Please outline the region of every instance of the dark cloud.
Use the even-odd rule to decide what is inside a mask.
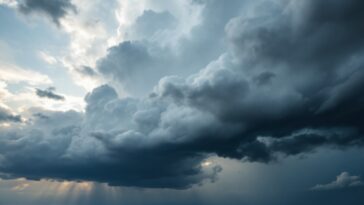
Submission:
[[[297,8],[292,8],[292,12],[277,12],[272,16],[265,16],[254,19],[238,18],[231,21],[227,27],[227,32],[233,46],[237,48],[233,53],[233,59],[241,63],[231,65],[230,60],[221,63],[221,60],[216,63],[218,68],[211,68],[212,73],[207,70],[196,78],[189,79],[187,83],[176,90],[176,83],[172,82],[168,86],[176,92],[185,92],[189,103],[196,104],[197,99],[193,94],[190,98],[191,93],[197,90],[201,93],[198,100],[206,99],[203,104],[205,108],[212,104],[220,103],[211,110],[227,120],[236,120],[249,123],[255,132],[275,134],[275,130],[286,133],[285,129],[293,130],[298,128],[328,126],[353,126],[361,130],[360,123],[363,109],[360,104],[363,100],[358,91],[362,88],[362,61],[358,59],[362,51],[356,47],[345,52],[333,52],[331,57],[333,62],[340,58],[342,62],[331,65],[321,62],[322,58],[317,54],[317,60],[302,60],[291,60],[290,55],[311,55],[311,51],[307,51],[306,46],[319,46],[314,42],[331,41],[326,44],[335,45],[341,42],[335,38],[335,30],[326,31],[327,35],[321,40],[317,40],[299,45],[300,40],[315,38],[317,34],[313,32],[301,37],[299,32],[301,28],[288,20],[300,19],[302,26],[313,20],[304,13],[297,17]],[[215,100],[210,99],[211,91],[220,92],[220,88],[232,82],[237,86],[244,81],[249,82],[247,89],[240,89],[239,95],[231,95],[228,102],[219,103],[219,99]],[[257,88],[249,80],[263,72],[275,72],[274,80],[269,87]],[[342,19],[338,20],[333,11],[331,18],[327,18],[325,23],[338,27],[344,27],[348,39],[357,33],[357,26],[352,28],[347,26],[349,20]],[[216,75],[221,77],[220,73],[226,71],[233,72],[230,78],[225,79],[211,88],[211,79]],[[291,47],[286,47],[292,39],[297,41],[297,45]],[[300,10],[306,10],[317,5],[313,2]],[[288,52],[280,58],[276,57],[277,52]],[[277,41],[276,49],[266,52]],[[360,44],[362,40],[354,39],[352,44]],[[231,103],[237,101],[237,106],[223,106]],[[281,32],[295,30],[295,32]],[[331,104],[330,109],[325,106]],[[355,4],[348,4],[354,6],[359,6]],[[236,39],[242,39],[239,43]],[[191,82],[195,83],[191,87]]]
[[[23,130],[11,129],[1,132],[0,142],[2,161],[0,169],[4,173],[11,173],[12,178],[22,176],[36,180],[43,178],[78,180],[89,180],[101,182],[106,182],[111,185],[183,189],[199,183],[205,179],[214,180],[221,168],[213,165],[209,168],[204,168],[200,163],[208,156],[205,154],[186,150],[180,147],[178,142],[173,140],[159,139],[151,136],[155,141],[147,139],[142,130],[132,130],[133,123],[129,124],[133,115],[132,107],[135,106],[136,101],[126,99],[120,100],[113,89],[108,86],[103,86],[96,89],[85,98],[88,103],[84,121],[81,114],[73,111],[65,112],[56,112],[44,111],[40,116],[47,116],[47,120],[40,118],[35,118],[31,126]],[[146,113],[140,113],[138,120],[147,123]],[[32,162],[32,167],[26,162]]]
[[[307,14],[307,10],[314,11],[321,1],[314,1],[303,5],[293,0],[291,3],[254,18],[240,17],[231,20],[225,29],[233,52],[222,56],[197,74],[186,79],[171,77],[164,78],[160,83],[156,92],[163,98],[169,98],[175,103],[212,113],[221,122],[238,126],[241,130],[230,137],[238,140],[241,144],[237,149],[235,140],[233,144],[224,143],[230,147],[229,151],[215,150],[220,155],[234,157],[245,157],[251,160],[268,161],[272,159],[275,152],[282,152],[288,155],[311,151],[320,146],[330,145],[345,146],[362,145],[363,133],[361,123],[363,114],[362,98],[359,91],[363,88],[363,74],[362,70],[363,62],[358,58],[362,53],[361,47],[354,46],[361,43],[362,39],[354,38],[358,31],[357,26],[350,27],[353,19],[338,18],[335,12],[328,12],[324,22],[317,24],[315,22],[324,20],[313,18],[314,13]],[[351,43],[353,47],[344,51],[331,52],[330,57],[327,61],[316,50],[326,49],[326,45],[339,45],[344,38],[353,39]],[[261,135],[281,140],[274,141],[273,145],[267,147],[264,143],[259,141]],[[340,9],[346,9],[350,10],[360,5],[353,2],[343,7],[330,7],[333,11]],[[286,136],[294,135],[306,128],[315,130],[319,133],[304,133],[292,138]],[[343,36],[336,37],[336,28],[343,28]],[[325,36],[317,35],[324,29]],[[333,129],[344,130],[333,134]],[[323,23],[331,26],[327,28],[322,26]],[[308,27],[311,32],[305,32]],[[221,138],[228,137],[226,133]]]
[[[267,162],[275,159],[277,153],[288,155],[296,155],[313,152],[319,147],[343,148],[348,147],[360,147],[364,145],[364,140],[361,133],[357,129],[349,128],[344,128],[336,127],[338,128],[310,129],[306,129],[300,130],[288,136],[278,138],[268,137],[258,137],[257,140],[247,144],[243,144],[239,149],[240,153],[244,153],[245,158],[252,161],[263,161]]]
[[[48,88],[44,90],[40,89],[36,89],[36,95],[39,97],[44,98],[48,98],[54,100],[61,100],[61,101],[65,100],[65,97],[61,95],[54,93],[55,88],[51,87],[49,88]]]
[[[35,12],[36,13],[40,13],[45,15],[50,18],[55,24],[59,26],[60,24],[60,19],[67,15],[67,13],[72,12],[76,12],[76,7],[72,4],[70,0],[19,0],[19,4],[18,7],[19,11],[26,14]]]
[[[347,60],[347,54],[362,50],[363,41],[361,37],[364,32],[364,29],[360,26],[363,15],[360,11],[364,6],[362,2],[355,0],[351,0],[343,2],[338,0],[329,3],[322,1],[309,0],[304,2],[294,1],[290,1],[288,5],[284,5],[287,11],[277,9],[273,12],[256,17],[250,18],[239,18],[231,22],[227,29],[233,46],[239,54],[248,55],[258,60],[262,57],[264,61],[287,63],[296,67],[290,69],[303,69],[303,67],[317,69],[333,70],[341,63]]]
[[[85,98],[87,105],[85,113],[64,112],[43,114],[51,118],[45,122],[38,119],[23,130],[8,130],[0,142],[2,159],[0,171],[18,177],[26,177],[35,179],[48,178],[76,180],[89,180],[124,186],[186,188],[209,179],[213,181],[221,168],[216,165],[204,167],[203,162],[213,155],[253,161],[270,162],[279,154],[292,155],[310,153],[321,147],[343,148],[363,146],[364,99],[361,94],[364,78],[362,54],[361,21],[361,1],[333,1],[323,11],[322,6],[328,3],[323,0],[301,2],[297,1],[281,1],[263,4],[265,9],[248,16],[243,12],[238,16],[240,5],[229,4],[229,10],[224,10],[217,1],[211,1],[203,16],[212,18],[203,20],[202,25],[191,32],[193,38],[182,40],[181,55],[170,54],[169,50],[148,40],[126,41],[109,49],[107,56],[98,62],[97,71],[122,85],[123,89],[144,95],[154,82],[159,81],[148,98],[119,98],[116,90],[107,85],[96,88]],[[174,71],[187,67],[194,59],[197,65],[208,64],[203,69],[193,75],[167,76]],[[216,30],[226,33],[227,51],[219,46],[224,40],[211,34],[212,39],[200,35]],[[201,50],[209,52],[208,46],[216,39],[217,47],[200,62],[199,55]],[[221,11],[223,19],[215,24],[209,20],[214,19],[212,11]],[[222,54],[211,62],[215,52]],[[168,69],[173,63],[178,64],[172,70]],[[28,161],[34,162],[30,168]]]
[[[8,111],[8,110],[1,107],[0,108],[0,123],[5,122],[21,122],[22,120],[20,115],[15,115]]]

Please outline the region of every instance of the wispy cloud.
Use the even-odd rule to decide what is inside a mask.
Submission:
[[[347,172],[343,172],[339,175],[338,175],[334,181],[326,184],[318,184],[311,188],[311,190],[316,191],[322,191],[331,190],[344,189],[356,187],[362,187],[364,186],[364,182],[362,181],[360,176],[351,175]]]
[[[52,80],[46,75],[30,70],[24,69],[13,64],[0,62],[0,80],[4,81],[8,83],[26,83],[30,85],[48,85],[52,83]]]
[[[58,62],[56,58],[43,51],[39,51],[39,57],[45,62],[51,65],[53,65],[57,63]]]

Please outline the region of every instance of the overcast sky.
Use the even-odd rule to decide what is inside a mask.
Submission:
[[[357,0],[141,0],[0,0],[0,205],[78,205],[82,204],[175,205],[323,205],[362,205],[364,201],[364,124],[364,37],[364,1]]]

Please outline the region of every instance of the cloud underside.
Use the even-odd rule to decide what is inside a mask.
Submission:
[[[26,14],[36,13],[44,15],[50,18],[55,24],[59,26],[60,24],[60,19],[67,15],[70,12],[75,12],[77,11],[76,7],[72,4],[70,0],[18,0],[18,10],[23,13]]]
[[[50,178],[64,180],[88,180],[108,183],[112,185],[183,189],[207,180],[214,180],[221,169],[218,165],[202,166],[202,162],[212,155],[252,161],[269,162],[276,159],[277,154],[294,155],[311,152],[320,147],[327,146],[335,148],[363,146],[364,99],[361,93],[364,86],[363,54],[364,30],[362,25],[364,2],[357,0],[340,1],[309,0],[283,2],[265,5],[270,9],[258,12],[253,16],[228,17],[220,26],[214,27],[207,17],[209,6],[217,2],[197,2],[207,4],[203,21],[192,33],[217,33],[224,31],[220,36],[213,36],[218,41],[225,38],[227,50],[210,62],[202,60],[197,63],[209,65],[188,77],[167,76],[186,66],[201,53],[188,54],[196,52],[196,48],[212,51],[205,45],[212,45],[208,38],[203,44],[195,43],[202,41],[200,36],[182,40],[181,52],[177,54],[151,41],[127,41],[109,49],[109,54],[98,62],[97,71],[131,94],[141,95],[157,79],[157,83],[148,97],[120,99],[113,88],[107,85],[100,86],[86,96],[87,107],[85,113],[41,111],[48,119],[36,118],[22,129],[10,128],[0,132],[0,172],[9,177],[26,177],[32,179]],[[229,16],[231,12],[220,12],[221,20]],[[136,83],[146,82],[147,87],[132,87]],[[153,25],[143,28],[143,24],[137,29],[156,29]],[[218,48],[206,56],[213,56],[222,48]],[[189,63],[176,61],[182,57],[186,57]],[[144,13],[158,19],[158,14]],[[161,13],[166,19],[170,15]]]
[[[14,122],[21,122],[21,116],[19,115],[15,115],[8,111],[8,110],[1,107],[0,108],[0,125],[1,123]]]

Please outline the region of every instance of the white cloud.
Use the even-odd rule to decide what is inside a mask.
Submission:
[[[37,107],[50,110],[59,111],[73,110],[82,111],[84,108],[84,102],[83,97],[70,96],[62,94],[66,99],[65,101],[57,102],[53,100],[37,97],[35,93],[35,87],[50,87],[53,83],[52,79],[47,75],[28,69],[23,68],[13,63],[14,59],[10,49],[6,43],[0,41],[0,50],[5,51],[0,53],[0,106],[23,116],[27,110],[33,107]],[[57,59],[44,51],[39,51],[38,56],[48,63],[52,64],[57,63]],[[16,91],[9,89],[9,85],[16,85]]]
[[[74,110],[81,111],[83,110],[85,105],[84,101],[82,97],[78,97],[61,94],[65,97],[65,101],[56,101],[51,99],[45,98],[41,98],[37,97],[33,88],[27,87],[21,92],[15,94],[11,94],[8,98],[4,99],[4,102],[10,106],[11,105],[12,107],[20,112],[23,112],[33,107],[39,107],[47,110],[60,111]]]
[[[89,91],[101,84],[102,82],[94,76],[93,77],[81,75],[78,71],[81,67],[86,66],[91,68],[95,67],[96,61],[98,59],[106,54],[107,49],[110,45],[106,43],[109,37],[116,33],[116,20],[112,11],[115,6],[111,2],[107,3],[104,1],[99,0],[93,1],[77,0],[73,2],[77,8],[78,13],[66,15],[61,21],[62,29],[70,36],[70,43],[68,46],[68,53],[61,59],[61,63],[68,69],[76,84],[84,88]]]
[[[351,175],[347,172],[342,172],[341,174],[336,177],[336,180],[327,184],[318,184],[311,188],[311,190],[321,191],[328,190],[342,189],[354,187],[359,187],[364,186],[364,184],[360,177],[361,176],[357,176]]]
[[[72,2],[77,8],[77,13],[71,13],[60,20],[61,27],[70,37],[70,43],[68,48],[68,52],[60,61],[69,71],[72,76],[75,83],[89,91],[98,86],[105,83],[104,79],[93,76],[86,76],[77,71],[83,66],[87,66],[91,68],[96,67],[97,60],[103,57],[107,54],[107,49],[118,44],[123,41],[128,40],[137,40],[131,33],[131,28],[138,17],[142,15],[145,10],[153,10],[159,12],[167,11],[172,14],[178,21],[175,29],[157,35],[152,38],[160,44],[168,46],[178,46],[179,40],[183,37],[187,37],[191,30],[200,23],[200,16],[203,6],[191,3],[192,1],[179,0],[177,1],[171,1],[123,0],[106,2],[101,0],[90,1],[82,0],[76,0]]]
[[[18,4],[19,3],[15,0],[0,0],[0,5],[6,5],[10,7],[16,7]]]
[[[151,10],[157,12],[168,12],[174,16],[177,20],[175,28],[167,32],[158,33],[158,35],[146,37],[150,40],[153,40],[165,46],[177,46],[181,38],[188,38],[190,33],[193,28],[201,23],[201,13],[203,10],[204,6],[196,4],[191,1],[181,0],[171,1],[167,1],[129,0],[130,1],[119,0],[119,6],[115,12],[116,18],[118,22],[117,35],[113,36],[109,39],[109,45],[115,45],[125,40],[141,40],[137,37],[141,35],[139,34],[132,33],[131,28],[139,16],[141,16],[144,11]]]
[[[85,106],[85,101],[84,103],[83,97],[79,97],[62,94],[66,99],[63,101],[55,101],[51,99],[37,97],[35,93],[35,89],[32,87],[24,87],[19,91],[15,93],[9,91],[7,87],[7,83],[3,81],[0,81],[0,106],[10,110],[14,111],[19,114],[24,115],[30,109],[34,107],[38,107],[43,109],[57,111],[63,111],[72,110],[83,111]]]

